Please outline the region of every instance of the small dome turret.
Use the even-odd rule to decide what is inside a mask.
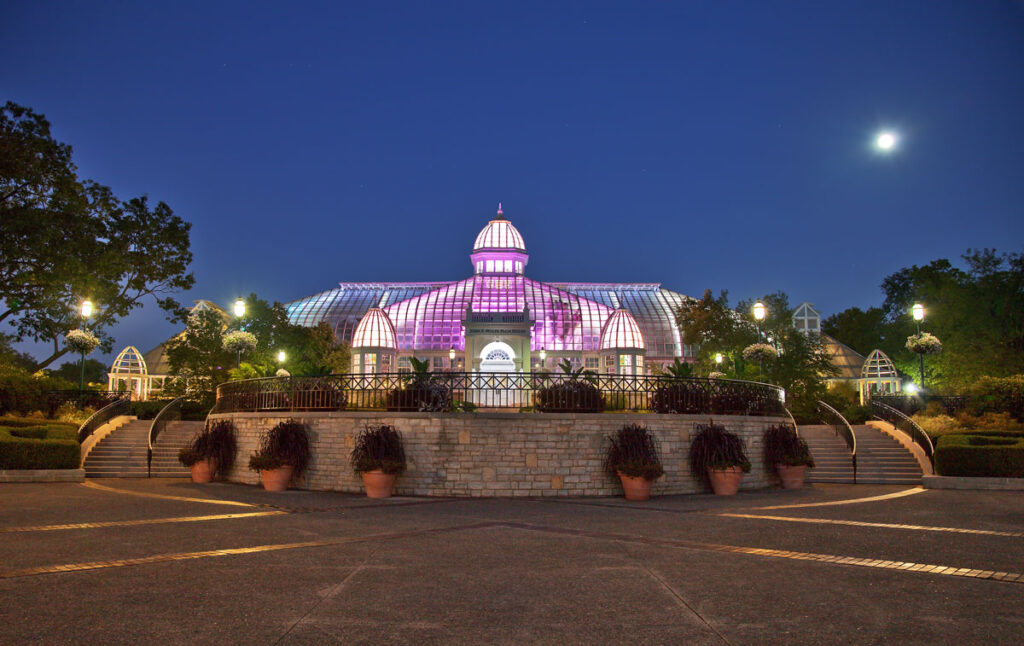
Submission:
[[[518,230],[504,217],[500,202],[497,214],[479,233],[474,243],[471,259],[476,274],[501,275],[522,275],[528,260],[524,239]]]
[[[625,309],[618,309],[610,316],[603,329],[600,340],[600,350],[623,349],[644,349],[645,345],[643,336],[634,318]]]
[[[351,344],[353,348],[376,348],[397,349],[397,338],[394,326],[385,312],[381,309],[376,307],[368,310],[354,331]]]

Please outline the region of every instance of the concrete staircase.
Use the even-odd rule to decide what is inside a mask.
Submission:
[[[147,477],[148,436],[152,420],[135,420],[115,430],[98,442],[86,458],[84,465],[86,478],[115,477]],[[194,434],[203,428],[203,422],[171,422],[158,438],[153,452],[152,477],[189,477],[190,472],[177,461],[177,452],[185,446]]]
[[[854,483],[853,470],[849,450],[844,440],[836,434],[831,426],[821,425],[800,425],[799,430],[800,436],[807,441],[812,456],[816,464],[815,468],[808,471],[807,482],[836,483]]]
[[[890,436],[869,426],[852,426],[857,440],[857,484],[921,484],[922,470],[913,454]],[[848,447],[843,439],[835,434],[831,426],[799,426],[800,434],[807,442],[817,466],[808,475],[808,482],[853,483],[853,471]]]

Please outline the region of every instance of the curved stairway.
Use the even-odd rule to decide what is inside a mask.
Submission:
[[[148,437],[152,420],[135,420],[113,431],[97,443],[87,456],[84,465],[86,478],[114,477],[147,477],[147,461]],[[177,461],[178,451],[185,446],[194,434],[203,429],[204,423],[200,421],[182,422],[170,422],[167,427],[158,437],[153,453],[151,477],[188,477],[191,472]]]
[[[913,454],[890,436],[870,426],[858,425],[852,427],[857,441],[857,484],[920,484],[922,476],[921,468]],[[821,425],[799,426],[799,433],[807,442],[817,467],[808,473],[808,482],[854,483],[853,472],[849,450],[844,440],[835,434],[831,426]]]

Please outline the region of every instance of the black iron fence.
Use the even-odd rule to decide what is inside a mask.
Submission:
[[[832,427],[837,436],[842,437],[847,445],[850,452],[853,474],[854,484],[856,484],[857,472],[857,449],[856,436],[851,426],[846,418],[833,407],[822,401],[818,401],[817,407],[822,416],[822,421],[826,424]]]
[[[916,395],[872,395],[871,400],[880,402],[906,415],[910,416],[926,408],[929,404],[937,403],[947,415],[952,415],[965,409],[971,404],[971,395],[938,395],[918,394]]]
[[[306,411],[374,410],[379,411],[459,411],[482,409],[548,412],[599,412],[608,411],[694,414],[784,415],[784,392],[779,386],[737,380],[594,374],[576,375],[533,373],[484,373],[440,372],[425,375],[405,374],[350,374],[315,377],[280,377],[228,382],[219,386],[213,412]]]
[[[900,411],[872,397],[869,403],[874,416],[891,424],[898,429],[905,432],[922,448],[929,459],[933,457],[934,450],[931,440],[921,427],[908,416]]]

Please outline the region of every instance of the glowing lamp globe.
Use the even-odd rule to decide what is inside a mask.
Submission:
[[[234,304],[233,311],[235,316],[240,317],[244,316],[246,308],[245,302],[241,299],[238,299]]]
[[[83,318],[87,318],[91,316],[93,309],[93,304],[88,300],[84,300],[81,305],[81,314]]]
[[[912,308],[912,316],[915,321],[922,321],[924,318],[924,307],[919,303],[915,303]]]

